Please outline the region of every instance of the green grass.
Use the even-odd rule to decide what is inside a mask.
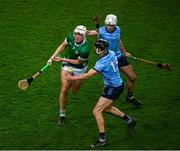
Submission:
[[[122,31],[122,39],[126,48],[135,56],[149,60],[171,63],[173,70],[170,72],[165,72],[153,66],[130,60],[137,74],[137,78],[135,95],[145,103],[142,109],[134,109],[131,105],[124,102],[126,95],[126,90],[123,94],[117,101],[115,105],[130,115],[136,117],[139,121],[135,133],[131,136],[128,135],[125,123],[118,119],[109,115],[105,115],[108,145],[102,149],[120,150],[129,149],[180,149],[180,129],[179,111],[180,101],[179,87],[180,82],[179,77],[180,73],[179,56],[179,41],[180,37],[179,26],[180,21],[179,0],[109,0],[94,0],[88,1],[76,0],[0,0],[0,7],[0,82],[0,149],[24,149],[35,150],[39,149],[43,150],[52,149],[90,149],[89,145],[97,139],[98,133],[95,121],[92,115],[92,110],[99,96],[103,85],[100,76],[96,76],[89,80],[84,82],[79,93],[76,96],[69,92],[69,101],[67,107],[67,113],[68,121],[64,128],[58,126],[57,122],[59,113],[59,105],[58,100],[60,87],[59,83],[59,65],[54,63],[53,67],[45,72],[34,81],[27,91],[22,91],[17,88],[17,84],[18,80],[30,77],[34,73],[44,66],[49,57],[64,39],[66,34],[72,31],[77,24],[84,24],[89,29],[93,29],[94,26],[91,20],[100,11],[102,22],[107,13],[115,13],[119,18],[118,23],[121,27]],[[97,56],[92,52],[90,56],[90,61],[89,68],[93,67]],[[91,36],[90,40],[93,49],[94,40]]]

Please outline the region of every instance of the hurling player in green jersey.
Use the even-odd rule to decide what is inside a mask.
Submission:
[[[68,94],[69,89],[71,88],[72,90],[76,92],[80,89],[81,81],[82,80],[75,81],[71,81],[71,82],[66,79],[67,75],[71,75],[74,76],[82,74],[86,72],[88,61],[88,57],[90,53],[90,45],[86,37],[86,27],[82,25],[78,25],[74,30],[74,32],[67,35],[65,39],[59,46],[53,54],[48,61],[48,64],[50,64],[54,61],[58,62],[62,62],[61,73],[60,78],[61,76],[61,87],[59,99],[60,107],[60,113],[59,124],[64,125],[65,121],[65,108],[67,100]],[[57,56],[63,52],[64,50],[65,52],[65,56],[64,58],[58,57]],[[67,48],[67,49],[64,48],[68,47]]]

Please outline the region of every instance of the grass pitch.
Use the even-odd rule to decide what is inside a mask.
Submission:
[[[88,1],[75,0],[0,0],[0,7],[0,79],[0,149],[46,150],[53,149],[90,149],[89,145],[93,143],[98,138],[98,133],[95,121],[92,115],[92,109],[100,95],[103,84],[99,75],[89,80],[84,82],[79,93],[76,96],[69,92],[69,101],[67,107],[67,123],[64,128],[58,126],[57,122],[59,114],[59,105],[58,100],[60,87],[59,83],[59,64],[54,64],[52,68],[46,71],[34,81],[27,91],[22,91],[18,89],[17,84],[18,80],[28,78],[46,64],[47,60],[57,47],[64,39],[66,34],[72,31],[79,24],[83,24],[89,29],[95,29],[91,20],[99,12],[101,16],[101,25],[107,14],[112,13],[116,14],[119,18],[118,23],[122,30],[122,40],[126,48],[135,56],[154,61],[170,63],[173,69],[171,72],[165,72],[153,66],[130,60],[137,74],[137,79],[135,93],[136,97],[144,103],[143,109],[134,109],[131,105],[124,102],[127,91],[117,100],[115,105],[128,114],[138,119],[138,124],[133,135],[128,135],[125,123],[119,119],[109,115],[105,115],[107,137],[108,145],[102,149],[118,150],[135,149],[167,149],[180,149],[180,130],[179,109],[180,103],[179,82],[180,69],[179,60],[179,42],[180,36],[179,28],[180,12],[178,0],[116,0],[94,0]],[[90,58],[89,68],[93,67],[97,57],[92,51]],[[90,40],[93,49],[94,40],[91,36]]]

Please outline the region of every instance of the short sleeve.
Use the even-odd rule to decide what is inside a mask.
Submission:
[[[98,72],[101,72],[103,70],[104,66],[104,64],[103,64],[98,61],[97,61],[94,67],[92,68]]]

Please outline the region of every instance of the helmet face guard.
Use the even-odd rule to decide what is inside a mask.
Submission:
[[[110,14],[106,16],[105,23],[107,25],[112,25],[113,26],[114,24],[114,27],[117,23],[117,16],[113,14]]]
[[[95,51],[95,52],[97,55],[101,55],[104,51],[103,52],[100,48],[96,48]]]
[[[109,43],[105,40],[101,39],[98,39],[95,44],[96,50],[95,52],[97,52],[95,53],[99,55],[107,51],[108,47],[109,47]]]

